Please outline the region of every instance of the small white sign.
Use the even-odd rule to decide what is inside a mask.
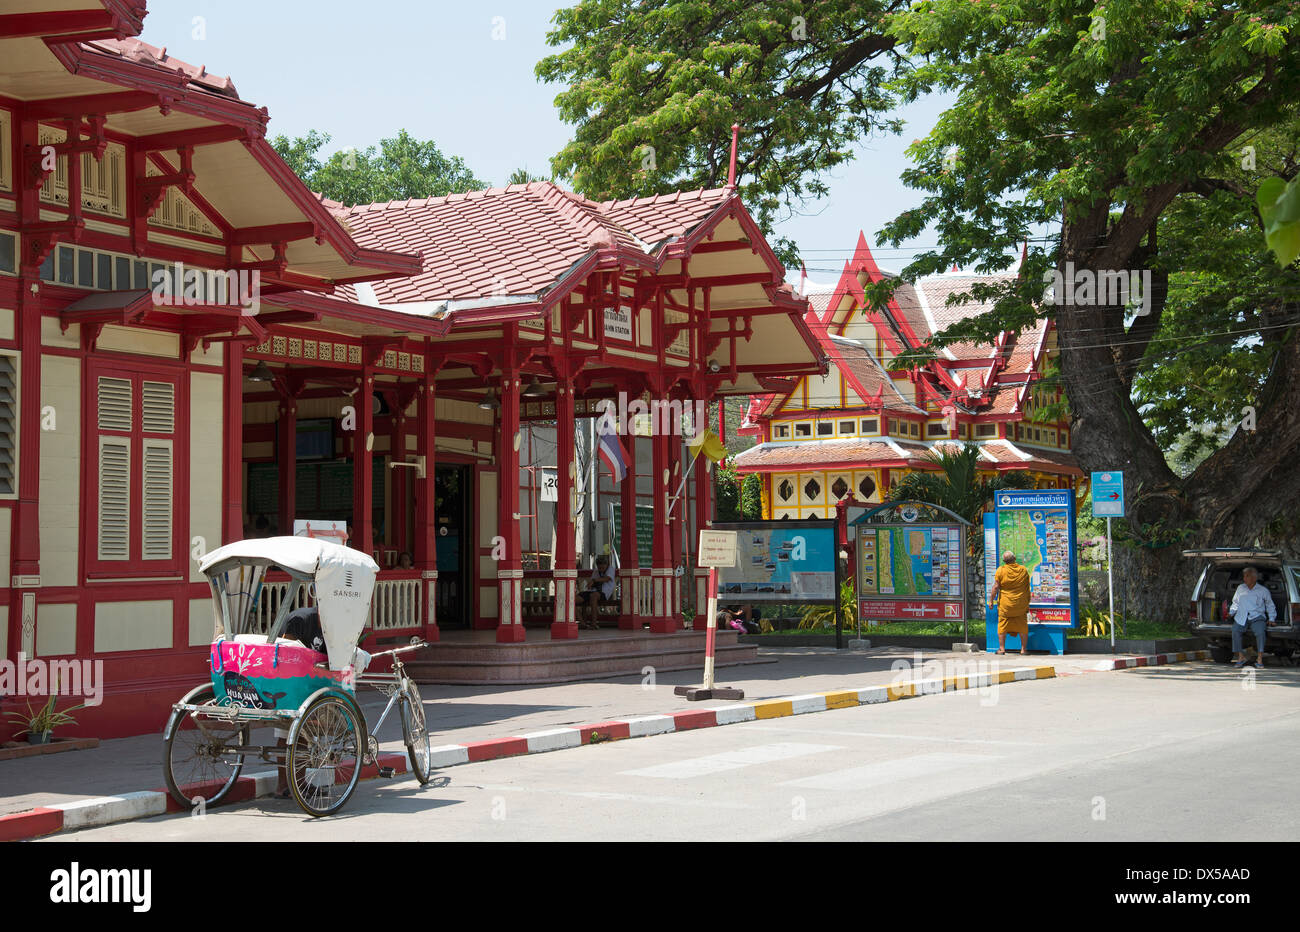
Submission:
[[[540,489],[540,501],[545,502],[558,502],[558,469],[540,469],[539,473]]]
[[[606,308],[604,312],[604,330],[606,338],[610,338],[628,342],[632,342],[632,316],[631,307],[621,307],[617,308]]]
[[[704,568],[736,567],[737,562],[737,531],[703,529],[699,531],[698,566]]]
[[[295,520],[293,527],[294,535],[324,539],[342,545],[346,545],[348,539],[347,530],[347,522],[342,520]]]

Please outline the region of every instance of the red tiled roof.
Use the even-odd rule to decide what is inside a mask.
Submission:
[[[773,471],[785,468],[796,470],[836,465],[854,468],[872,468],[882,466],[904,466],[925,469],[932,451],[946,449],[956,453],[963,445],[956,441],[941,441],[931,444],[900,440],[886,441],[880,438],[844,438],[776,444],[770,443],[760,444],[733,457],[733,463],[739,472]],[[1074,456],[1065,451],[1013,447],[1004,439],[977,442],[981,452],[982,464],[987,468],[1033,469],[1060,474],[1082,475]]]
[[[646,243],[654,245],[671,238],[684,235],[696,227],[732,195],[727,188],[682,192],[616,201],[607,201],[597,205],[571,193],[567,196],[591,205],[613,223],[620,225]]]
[[[81,44],[92,50],[141,64],[166,68],[171,71],[184,73],[195,88],[239,101],[240,98],[230,78],[208,73],[203,65],[196,66],[167,55],[166,47],[158,48],[133,37],[122,39],[103,39]]]
[[[923,410],[906,400],[896,388],[894,381],[875,359],[873,355],[858,343],[840,338],[823,340],[823,345],[840,366],[864,402],[871,402],[879,392],[883,410],[919,415],[924,414]]]
[[[440,197],[345,207],[324,200],[360,243],[369,247],[424,252],[423,270],[413,277],[375,282],[372,289],[380,305],[545,295],[566,272],[597,250],[615,248],[647,255],[663,240],[689,232],[733,196],[728,190],[700,191],[598,204],[564,190],[547,181]]]
[[[774,467],[806,467],[836,463],[886,463],[900,464],[906,461],[892,446],[882,440],[866,438],[845,438],[778,444],[761,444],[737,454],[732,461],[739,472],[769,471]]]

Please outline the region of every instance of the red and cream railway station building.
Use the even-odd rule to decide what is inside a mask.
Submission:
[[[309,192],[266,141],[268,114],[240,96],[231,82],[138,41],[146,6],[138,0],[18,0],[0,14],[0,560],[10,566],[0,579],[0,657],[103,661],[104,704],[81,710],[69,733],[110,737],[158,730],[173,700],[202,678],[212,626],[209,590],[196,565],[203,552],[254,533],[291,533],[295,520],[347,521],[352,545],[377,555],[382,567],[371,616],[382,639],[438,638],[445,627],[481,630],[503,646],[523,642],[529,577],[545,576],[548,619],[534,638],[576,639],[575,590],[592,552],[576,553],[573,503],[581,485],[574,443],[607,399],[690,403],[729,395],[785,393],[827,371],[826,329],[784,282],[784,271],[732,188],[597,204],[543,182],[440,198],[345,208]],[[682,603],[700,605],[699,580],[676,572],[696,526],[711,514],[709,473],[696,469],[683,506],[673,498],[688,468],[681,436],[663,429],[648,437],[623,437],[635,473],[612,488],[621,505],[619,629],[669,634],[683,624]],[[539,422],[555,432],[555,544],[544,569],[526,567],[520,531],[529,514],[525,432]],[[649,563],[638,554],[637,511],[653,515]],[[261,611],[274,611],[279,591],[271,579]],[[0,712],[23,707],[16,697],[0,697]]]
[[[967,294],[976,281],[994,283],[998,278],[955,272],[900,283],[884,312],[866,312],[864,286],[884,277],[861,233],[854,252],[832,290],[809,295],[812,308],[808,320],[830,365],[828,372],[799,379],[791,390],[753,395],[740,432],[756,437],[759,443],[731,460],[738,472],[761,475],[764,518],[834,518],[838,501],[851,497],[861,502],[880,503],[893,483],[910,471],[938,469],[931,457],[936,449],[956,450],[963,442],[977,445],[983,474],[1011,471],[1026,472],[1038,488],[1073,488],[1082,476],[1070,449],[1069,424],[1049,407],[1060,400],[1059,389],[1040,386],[1057,354],[1055,330],[1049,321],[1040,321],[1035,331],[1000,334],[995,344],[959,343],[942,350],[933,362],[906,372],[888,371],[888,362],[959,320],[983,314],[992,307],[972,300],[949,305],[949,296]]]

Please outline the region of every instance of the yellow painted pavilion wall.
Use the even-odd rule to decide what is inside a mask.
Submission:
[[[35,654],[42,657],[70,655],[76,653],[76,624],[77,606],[74,602],[64,604],[39,604],[37,608]]]
[[[41,405],[43,416],[52,415],[55,430],[42,430],[40,440],[39,502],[40,554],[41,582],[46,587],[79,585],[78,573],[80,544],[81,390],[81,360],[72,357],[43,355],[41,362]]]
[[[95,605],[94,652],[159,649],[172,647],[173,602],[169,599],[125,602],[100,602]]]
[[[222,465],[224,461],[223,400],[223,376],[215,373],[192,372],[190,378],[190,484],[189,531],[186,540],[187,550],[192,550],[194,537],[202,538],[200,548],[204,553],[220,545],[222,538],[221,490],[222,486]],[[187,559],[190,582],[203,582],[205,578],[198,570],[198,563],[192,559]],[[207,639],[199,643],[207,643],[211,635],[210,629]]]
[[[875,503],[881,501],[880,482],[880,470],[831,470],[772,474],[772,501],[769,517],[777,519],[824,518],[834,517],[836,502],[850,494],[861,500]],[[869,479],[870,497],[864,497],[863,483]],[[843,495],[836,495],[837,485],[842,482]]]

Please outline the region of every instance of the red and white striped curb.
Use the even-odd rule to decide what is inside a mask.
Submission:
[[[1190,651],[1108,659],[1098,662],[1094,669],[1098,671],[1106,671],[1168,664],[1178,662],[1198,660],[1210,660],[1210,654],[1208,650]]]
[[[175,801],[166,790],[153,790],[77,800],[7,815],[0,816],[0,842],[29,839],[64,831],[94,827],[188,810]],[[217,806],[273,795],[277,784],[277,770],[272,770],[240,776]],[[408,768],[406,754],[382,753],[378,765],[363,768],[362,780],[378,777],[378,766],[393,767],[395,773],[406,773]]]
[[[614,740],[662,734],[897,700],[910,697],[963,689],[974,689],[1023,680],[1050,678],[1056,675],[1053,666],[1006,669],[961,675],[929,678],[853,689],[839,690],[646,716],[550,730],[486,741],[444,745],[432,748],[431,766],[439,768],[562,749]]]
[[[551,729],[517,736],[431,748],[431,768],[441,768],[638,737],[677,732],[890,701],[957,690],[982,688],[1018,681],[1053,678],[1059,675],[1053,666],[1006,669],[823,692]],[[69,802],[0,817],[0,841],[18,840],[183,810],[165,791],[150,791]],[[1209,658],[1209,651],[1190,651],[1101,661],[1094,670],[1105,671]],[[276,786],[276,770],[241,777],[221,803],[236,802],[270,795]],[[400,754],[382,754],[380,763],[404,774],[407,770],[407,758]],[[368,768],[362,779],[376,776],[375,768]]]

